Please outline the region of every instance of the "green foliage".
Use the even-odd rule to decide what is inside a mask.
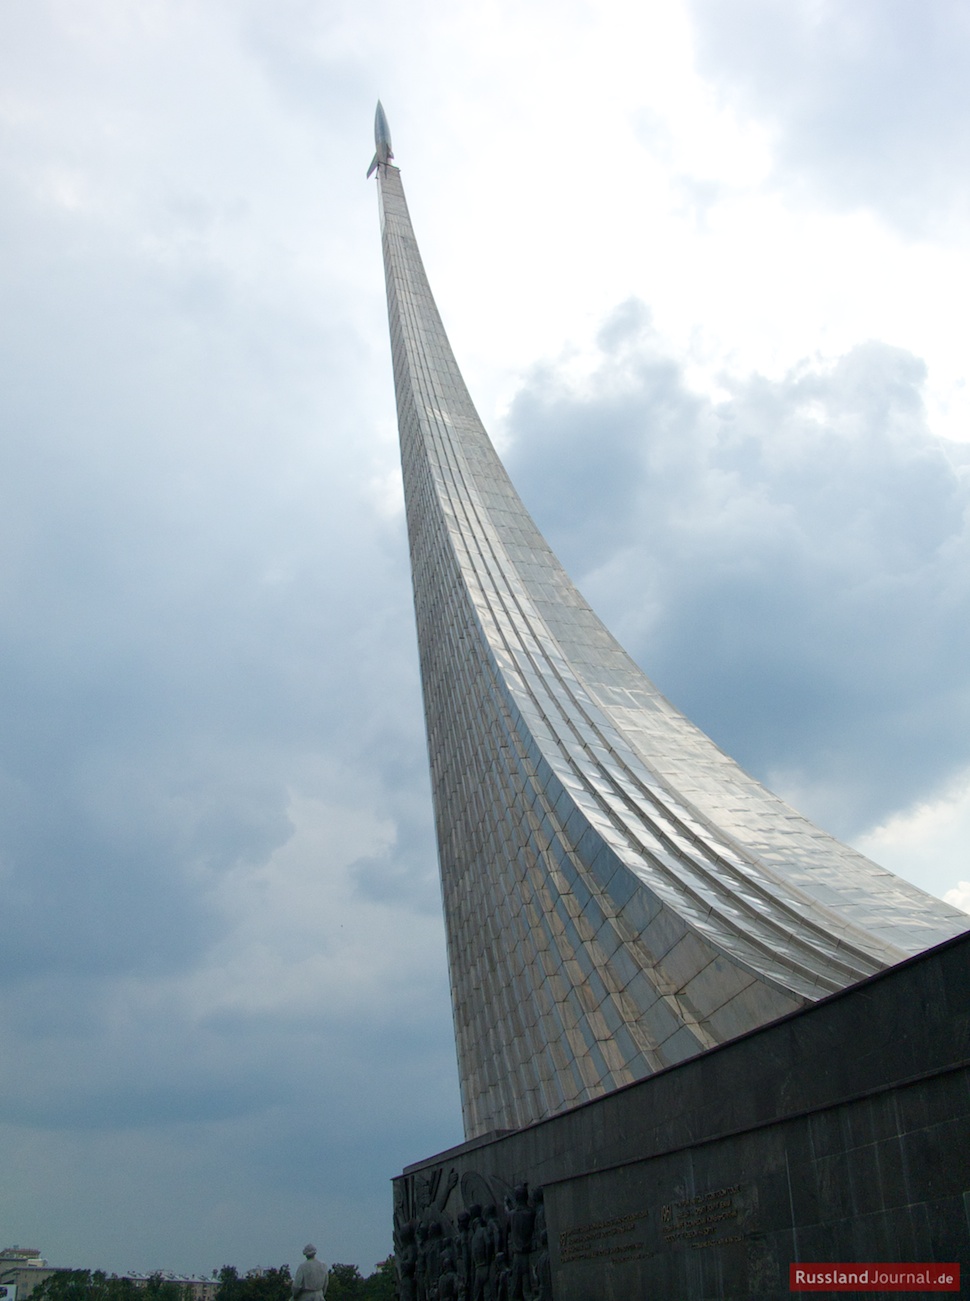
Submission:
[[[139,1290],[130,1278],[116,1278],[105,1279],[106,1290],[105,1301],[135,1301],[139,1294]],[[97,1274],[102,1276],[101,1271],[97,1271]]]
[[[365,1293],[366,1301],[395,1301],[397,1294],[397,1273],[393,1255],[377,1264],[375,1273],[368,1278],[365,1285],[369,1290]]]
[[[157,1273],[150,1276],[144,1288],[145,1295],[152,1301],[188,1301],[191,1296],[190,1290],[173,1281],[163,1279],[161,1275]]]
[[[239,1291],[241,1284],[236,1266],[226,1265],[219,1270],[218,1277],[219,1285],[216,1295],[216,1301],[239,1301]]]
[[[127,1278],[108,1277],[103,1271],[74,1270],[58,1270],[34,1290],[31,1301],[192,1301],[192,1289],[154,1274],[140,1287]],[[292,1280],[288,1266],[250,1271],[241,1277],[236,1267],[226,1264],[218,1273],[218,1287],[215,1301],[291,1301]],[[393,1256],[378,1264],[374,1273],[364,1279],[357,1266],[337,1263],[330,1267],[330,1278],[326,1301],[396,1301],[396,1274]]]
[[[375,1272],[366,1278],[362,1276],[357,1266],[337,1263],[330,1266],[330,1278],[325,1301],[396,1301],[396,1272],[393,1257],[378,1264]]]
[[[292,1279],[288,1265],[283,1265],[277,1268],[268,1268],[259,1272],[249,1271],[243,1281],[240,1301],[290,1301],[292,1293]]]
[[[32,1301],[136,1301],[140,1298],[148,1298],[152,1301],[190,1301],[190,1290],[175,1282],[163,1279],[160,1274],[151,1275],[143,1287],[139,1287],[129,1278],[108,1277],[102,1270],[58,1270],[41,1283],[32,1293]]]
[[[92,1271],[87,1270],[58,1270],[33,1290],[32,1297],[37,1301],[93,1301]]]
[[[216,1301],[290,1301],[292,1280],[289,1267],[285,1265],[277,1268],[248,1271],[244,1278],[240,1278],[238,1271],[234,1266],[224,1266],[218,1273],[219,1285],[216,1295]],[[168,1301],[164,1297],[159,1301]]]
[[[366,1294],[363,1290],[365,1282],[357,1266],[337,1263],[330,1266],[330,1279],[326,1295],[327,1301],[364,1301]]]

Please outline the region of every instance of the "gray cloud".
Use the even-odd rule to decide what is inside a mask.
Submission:
[[[769,782],[800,794],[805,810],[842,835],[857,835],[889,812],[931,794],[969,760],[970,682],[968,486],[927,427],[920,394],[925,369],[918,358],[882,343],[861,344],[833,365],[806,363],[781,380],[726,381],[730,400],[714,404],[690,393],[679,370],[627,306],[603,333],[601,365],[579,395],[546,370],[536,375],[510,409],[511,470],[543,527],[590,599],[667,694],[744,765]]]
[[[132,25],[106,5],[70,24],[42,4],[4,17],[5,112],[15,115],[0,168],[0,270],[6,306],[0,330],[0,851],[5,940],[0,953],[0,1130],[9,1174],[0,1209],[12,1239],[37,1241],[58,1265],[195,1269],[292,1261],[309,1234],[366,1269],[390,1247],[387,1178],[401,1164],[461,1136],[403,522],[373,487],[394,468],[389,381],[371,192],[363,186],[369,95],[349,168],[332,159],[319,186],[263,75],[228,26],[190,55],[158,14]],[[365,241],[374,295],[342,283],[348,247]],[[363,215],[335,189],[352,175]],[[222,23],[218,5],[198,21]]]
[[[858,0],[850,6],[836,2],[772,4],[770,0],[741,0],[728,6],[712,0],[691,0],[700,69],[743,111],[763,120],[775,133],[780,173],[788,180],[812,188],[840,207],[871,206],[908,234],[922,234],[962,215],[968,195],[965,160],[970,142],[970,117],[965,90],[970,33],[965,7],[956,0],[926,6],[915,0]]]

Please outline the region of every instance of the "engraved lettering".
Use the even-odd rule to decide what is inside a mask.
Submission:
[[[630,1235],[635,1235],[641,1222],[645,1219],[646,1212],[638,1212],[628,1215],[579,1225],[560,1233],[560,1259],[563,1264],[589,1260],[607,1260],[617,1263],[644,1258],[646,1243]]]
[[[672,1202],[661,1208],[661,1229],[664,1240],[668,1245],[701,1248],[741,1241],[744,1235],[737,1232],[741,1215],[749,1210],[742,1195],[742,1184],[736,1184]]]

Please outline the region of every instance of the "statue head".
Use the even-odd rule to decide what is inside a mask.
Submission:
[[[317,1250],[315,1246],[311,1244],[307,1244],[303,1249],[303,1253],[308,1259],[313,1258],[316,1254]]]

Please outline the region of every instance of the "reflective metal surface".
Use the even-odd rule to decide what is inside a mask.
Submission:
[[[366,175],[368,179],[372,175],[379,165],[389,163],[394,156],[392,150],[389,126],[382,104],[378,100],[375,116],[375,145],[376,151]]]
[[[420,652],[466,1135],[527,1124],[723,1042],[967,929],[967,916],[901,880],[821,831],[740,769],[659,693],[592,612],[555,558],[515,492],[480,422],[452,354],[423,269],[397,168],[377,161],[387,292]]]

